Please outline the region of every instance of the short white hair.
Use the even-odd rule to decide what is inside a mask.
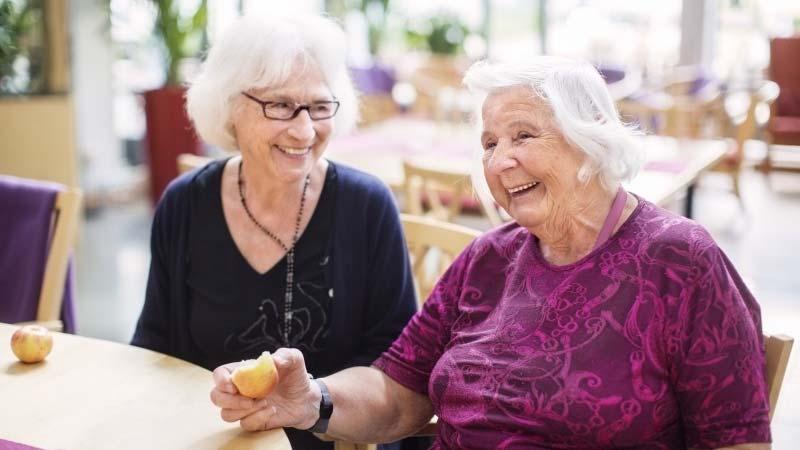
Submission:
[[[483,103],[488,95],[501,89],[517,86],[529,87],[550,109],[556,125],[568,141],[588,156],[586,163],[579,170],[578,179],[586,183],[592,176],[599,176],[600,181],[610,189],[622,181],[631,179],[638,171],[643,160],[636,135],[642,134],[633,126],[622,122],[604,80],[596,69],[586,62],[551,56],[537,56],[522,64],[492,63],[481,61],[472,65],[465,74],[464,83]],[[480,111],[475,117],[482,126],[482,117]]]
[[[190,85],[187,94],[187,112],[200,136],[207,142],[227,150],[237,150],[237,144],[231,122],[233,99],[243,91],[255,88],[267,88],[280,85],[296,74],[297,63],[304,67],[312,65],[320,69],[328,86],[341,105],[334,119],[334,134],[346,133],[354,127],[358,114],[357,99],[346,64],[346,37],[340,26],[330,19],[315,15],[269,16],[258,14],[251,14],[237,18],[211,47],[199,73]]]

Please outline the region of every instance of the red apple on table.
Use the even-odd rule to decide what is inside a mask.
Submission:
[[[13,352],[19,360],[25,363],[34,363],[42,361],[50,353],[53,344],[52,337],[49,331],[44,327],[36,325],[26,325],[15,331],[11,339],[11,347]]]

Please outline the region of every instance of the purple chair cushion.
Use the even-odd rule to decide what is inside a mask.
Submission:
[[[50,241],[44,237],[50,236],[53,206],[58,192],[62,186],[52,183],[23,179],[0,175],[0,268],[0,321],[11,323],[36,320],[38,304]],[[64,301],[62,305],[62,317],[65,331],[74,333],[74,314],[72,302],[72,270],[69,266],[65,282]]]
[[[604,79],[607,84],[611,84],[620,81],[625,78],[626,72],[623,68],[608,66],[602,66],[597,68],[598,71]]]
[[[350,69],[351,74],[355,85],[359,92],[366,95],[381,94],[387,94],[391,92],[396,80],[393,68],[378,65],[374,65],[366,68],[360,68],[354,67]]]

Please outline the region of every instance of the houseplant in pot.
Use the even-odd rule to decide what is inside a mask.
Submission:
[[[460,88],[463,73],[469,63],[463,57],[463,44],[470,30],[456,14],[443,14],[422,19],[410,20],[407,25],[405,34],[406,42],[409,48],[423,51],[426,56],[420,61],[411,74],[409,78],[416,89],[418,94],[415,110],[420,113],[429,114],[435,117],[439,116],[441,95],[449,90]]]
[[[158,12],[153,31],[162,44],[166,70],[165,86],[143,93],[144,99],[147,131],[146,144],[150,176],[151,198],[155,204],[169,182],[178,175],[177,156],[182,153],[199,153],[201,144],[185,112],[185,88],[181,84],[180,69],[182,61],[199,53],[207,22],[207,0],[201,0],[195,10],[189,14],[182,10],[177,0],[150,0]]]

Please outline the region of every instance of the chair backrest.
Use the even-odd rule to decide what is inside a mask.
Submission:
[[[441,275],[449,266],[457,255],[473,240],[481,234],[481,232],[470,228],[441,221],[426,217],[404,214],[400,215],[409,249],[419,307],[426,300]]]
[[[488,219],[492,226],[497,226],[504,222],[493,200],[485,195],[475,191],[469,178],[459,171],[449,171],[445,169],[435,168],[409,160],[403,160],[404,178],[404,212],[419,216],[425,215],[441,221],[452,222],[462,211],[464,202],[472,199],[477,202],[480,210]]]
[[[201,167],[212,161],[212,158],[207,157],[188,153],[184,153],[177,156],[177,161],[179,175],[197,168]]]
[[[773,335],[765,335],[766,357],[766,371],[767,385],[769,393],[770,407],[770,419],[772,419],[780,392],[794,340],[788,336],[779,334]]]
[[[797,75],[800,71],[800,35],[792,37],[774,38],[770,41],[770,54],[769,77],[780,86],[780,93],[776,102],[775,115],[780,116],[791,116],[796,117],[800,116],[800,76]]]
[[[24,221],[26,232],[34,235],[41,232],[42,236],[30,238],[41,240],[24,250],[17,248],[12,244],[10,249],[4,249],[14,254],[18,251],[34,251],[34,254],[14,257],[16,261],[23,260],[22,269],[25,273],[14,275],[19,277],[11,285],[12,291],[24,296],[16,299],[17,303],[4,313],[13,316],[3,318],[9,321],[32,321],[58,331],[64,328],[62,321],[62,306],[71,307],[63,304],[65,297],[65,286],[70,285],[67,281],[70,257],[76,241],[82,198],[81,192],[76,189],[48,182],[39,187],[37,181],[11,177],[3,181],[3,185],[8,187],[9,191],[4,191],[4,196],[13,195],[18,199],[9,203],[15,214],[21,214],[17,218]],[[33,202],[30,209],[25,207],[21,210],[18,202]],[[49,203],[39,203],[40,207],[32,207],[39,202],[43,202],[47,199],[53,199],[52,208]],[[11,231],[20,227],[8,221]],[[38,298],[24,294],[25,292],[34,294],[38,292]],[[72,318],[71,309],[67,315],[68,321]],[[21,212],[30,210],[30,214]],[[36,284],[41,278],[41,285]],[[40,271],[35,274],[29,271]]]

